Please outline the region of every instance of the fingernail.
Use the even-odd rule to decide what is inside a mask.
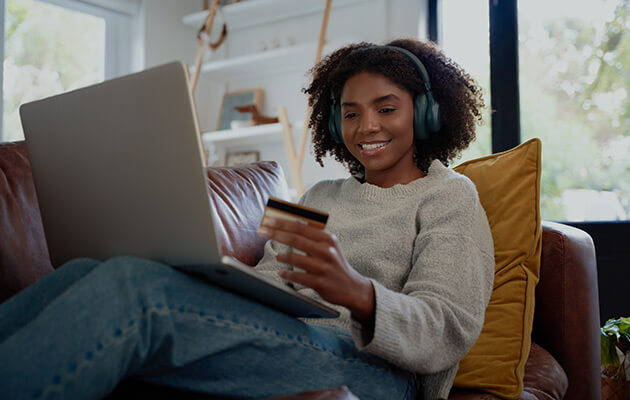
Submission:
[[[271,217],[268,217],[264,219],[263,224],[269,226],[275,226],[276,224],[276,219]]]
[[[267,228],[261,227],[258,229],[258,233],[264,236],[265,234],[266,236],[269,232],[269,230]]]

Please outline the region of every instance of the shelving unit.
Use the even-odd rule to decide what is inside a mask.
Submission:
[[[199,72],[209,77],[215,83],[225,83],[226,91],[234,81],[237,88],[241,80],[247,81],[248,85],[265,87],[252,82],[273,82],[274,87],[283,87],[282,74],[293,74],[290,79],[295,79],[295,72],[302,74],[324,55],[346,44],[358,41],[356,31],[349,29],[342,29],[343,34],[338,32],[333,40],[326,40],[331,11],[343,9],[339,18],[360,14],[364,4],[369,3],[372,10],[377,6],[377,15],[386,15],[386,0],[244,0],[238,3],[227,5],[221,9],[229,32],[242,31],[235,35],[228,35],[223,54],[226,58],[200,63],[199,71],[190,69],[192,73]],[[298,195],[304,192],[302,168],[308,137],[303,121],[289,122],[285,104],[274,104],[273,108],[277,107],[281,123],[231,130],[204,132],[201,140],[209,152],[211,162],[225,163],[226,153],[244,151],[257,147],[273,152],[276,144],[284,145],[289,166],[282,166],[289,171]],[[268,37],[271,30],[266,25],[281,23],[282,29],[302,29],[300,24],[284,22],[302,17],[314,34],[319,33],[317,41],[305,42],[302,34],[296,44],[251,53],[251,40],[259,38],[247,29],[259,30]],[[183,16],[183,23],[198,29],[208,16],[208,10]],[[222,24],[220,15],[213,25],[214,37]],[[318,14],[323,18],[318,31],[314,22]],[[246,51],[238,46],[241,39],[247,41]],[[378,31],[384,29],[379,24],[369,30]],[[303,119],[309,119],[309,113],[307,109]],[[275,103],[277,96],[270,96]],[[262,146],[273,142],[274,146]],[[230,53],[239,55],[230,57]]]
[[[301,44],[247,55],[233,58],[202,63],[201,73],[212,73],[213,78],[219,80],[225,80],[238,77],[246,74],[249,76],[263,76],[267,74],[276,74],[301,70],[305,70],[313,64],[313,56],[317,47],[317,42],[312,42]],[[356,40],[352,38],[348,38],[341,40],[335,40],[325,46],[324,53]],[[194,67],[191,67],[191,73],[194,73]]]
[[[284,20],[295,17],[304,16],[311,14],[320,13],[324,10],[325,2],[313,0],[258,0],[254,1],[245,1],[224,6],[222,10],[230,30],[237,30]],[[183,17],[182,23],[198,28],[202,25],[207,15],[207,11],[200,11]],[[367,0],[334,0],[332,8],[341,8],[365,1]]]
[[[282,142],[282,127],[280,123],[267,124],[232,130],[222,130],[202,133],[202,137],[204,144],[213,144],[230,145],[249,144],[268,143],[272,141]],[[293,124],[293,129],[301,129],[303,125],[303,121],[299,121]]]
[[[276,143],[281,147],[283,142],[283,133],[281,123],[273,123],[237,129],[206,132],[202,134],[202,141],[205,148],[209,153],[209,165],[212,165],[217,160],[220,164],[225,162],[226,155],[231,148],[246,146],[256,146],[264,144]],[[292,125],[293,132],[300,132],[303,126],[303,122],[299,121]]]

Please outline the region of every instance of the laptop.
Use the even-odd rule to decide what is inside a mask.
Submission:
[[[74,258],[85,257],[101,260],[123,255],[147,258],[202,276],[215,284],[296,317],[331,318],[340,315],[335,309],[299,293],[290,287],[258,272],[234,258],[222,255],[215,228],[213,205],[209,197],[198,125],[195,115],[185,67],[182,63],[174,62],[70,92],[22,105],[20,112],[44,229],[52,265],[57,267]]]

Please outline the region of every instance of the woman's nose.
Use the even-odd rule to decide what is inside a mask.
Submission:
[[[360,133],[366,134],[375,133],[380,130],[380,125],[377,114],[373,112],[369,111],[370,112],[364,112],[360,120],[360,124],[359,129]]]

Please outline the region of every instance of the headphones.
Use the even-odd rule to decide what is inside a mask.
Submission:
[[[371,46],[358,50],[363,51],[378,48],[382,48],[393,49],[405,55],[411,60],[424,83],[425,93],[418,93],[413,100],[414,108],[414,116],[413,120],[414,130],[414,140],[418,142],[429,138],[430,133],[435,133],[439,131],[441,127],[441,115],[439,105],[433,95],[427,70],[419,59],[411,52],[403,48],[385,45],[383,46]],[[341,129],[341,118],[342,118],[340,106],[331,92],[331,109],[328,124],[329,130],[333,138],[336,143],[343,143],[343,139]]]

